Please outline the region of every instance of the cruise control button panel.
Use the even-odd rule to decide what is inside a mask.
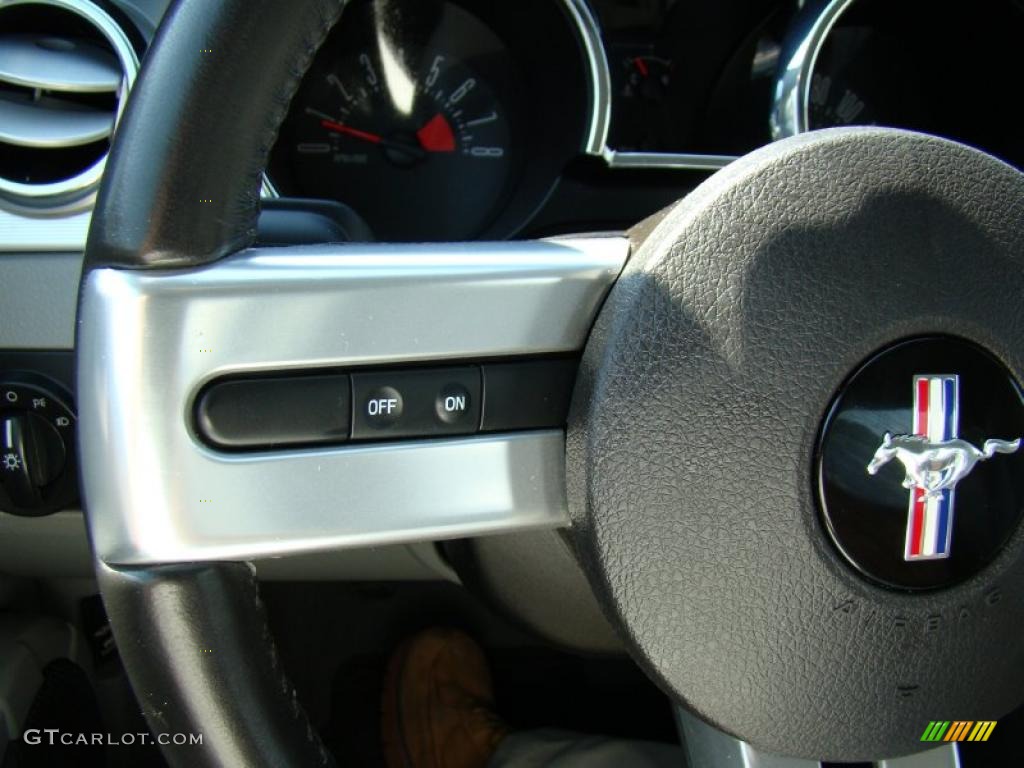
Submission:
[[[551,358],[426,367],[365,369],[345,372],[305,372],[274,375],[236,376],[213,381],[200,391],[194,406],[194,430],[201,440],[215,449],[225,451],[256,451],[344,444],[349,441],[365,442],[467,435],[490,432],[564,427],[577,366],[576,357]]]
[[[474,433],[480,428],[481,374],[478,366],[352,373],[353,403],[352,439],[363,440],[442,436]]]

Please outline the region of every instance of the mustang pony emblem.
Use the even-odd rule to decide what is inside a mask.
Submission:
[[[944,490],[952,490],[958,482],[970,473],[978,462],[992,458],[996,453],[1011,454],[1019,450],[1021,439],[1010,441],[995,439],[986,440],[981,450],[963,439],[956,439],[933,443],[923,436],[915,435],[900,435],[896,436],[886,433],[880,446],[866,469],[873,476],[886,464],[894,459],[901,461],[906,473],[902,486],[908,489],[918,488],[924,490],[926,498],[939,498]]]
[[[994,457],[997,453],[1013,454],[1021,447],[1021,440],[986,439],[981,449],[958,437],[959,419],[959,377],[955,375],[918,375],[913,378],[914,395],[913,434],[894,436],[887,432],[866,469],[870,475],[876,475],[882,466],[895,459],[903,465],[905,472],[903,486],[910,491],[904,555],[906,561],[929,560],[948,558],[950,551],[956,485],[973,470],[978,463]]]

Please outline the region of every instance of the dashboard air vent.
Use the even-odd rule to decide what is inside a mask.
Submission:
[[[52,213],[90,205],[110,146],[110,141],[138,67],[137,55],[123,30],[105,11],[87,0],[0,0],[0,205],[28,212]]]

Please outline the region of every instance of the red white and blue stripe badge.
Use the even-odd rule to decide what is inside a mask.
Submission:
[[[909,510],[905,548],[905,559],[909,561],[948,558],[950,550],[954,505],[954,489],[950,488],[929,496],[923,488],[915,487],[910,490]],[[930,444],[957,439],[959,426],[959,378],[955,375],[917,375],[913,379],[914,395],[913,434],[927,439]]]

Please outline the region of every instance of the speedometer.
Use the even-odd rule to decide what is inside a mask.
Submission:
[[[773,126],[776,137],[818,128],[853,125],[879,125],[906,128],[953,139],[978,147],[1024,169],[1024,143],[1017,113],[1021,71],[1020,45],[1024,35],[1024,3],[1020,0],[976,0],[959,3],[937,3],[932,0],[819,0],[806,6],[786,47],[791,52],[780,72]]]
[[[463,239],[475,236],[485,227],[514,180],[517,161],[513,140],[515,77],[500,40],[482,21],[455,3],[417,0],[358,0],[346,10],[339,39],[329,41],[317,57],[298,94],[274,154],[286,172],[271,171],[275,182],[291,195],[333,198],[346,203],[365,218],[379,240]]]

